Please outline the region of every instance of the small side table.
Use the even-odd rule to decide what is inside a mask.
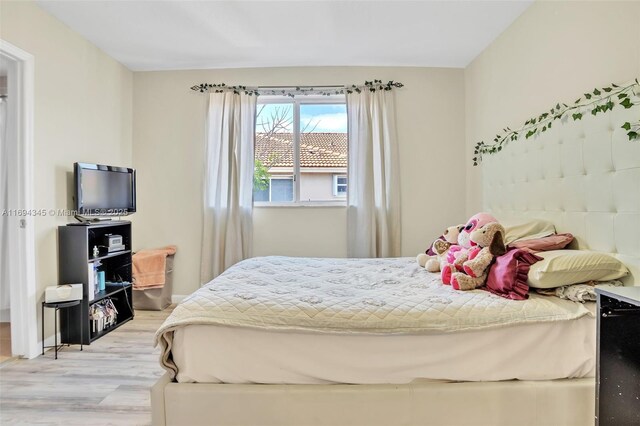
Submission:
[[[55,358],[57,361],[58,352],[65,344],[58,345],[57,335],[58,333],[58,312],[61,310],[66,310],[66,309],[80,304],[81,300],[73,300],[75,301],[53,302],[42,302],[42,314],[41,318],[42,336],[42,354],[43,356],[46,348],[55,348]],[[44,312],[45,308],[51,308],[55,309],[54,318],[54,346],[45,346],[44,339]],[[83,332],[83,321],[79,320],[80,324],[81,336]],[[83,346],[84,345],[80,344],[80,350],[83,351]]]
[[[597,339],[596,400],[596,426],[640,425],[640,286],[618,287],[603,287],[596,289],[598,298]]]

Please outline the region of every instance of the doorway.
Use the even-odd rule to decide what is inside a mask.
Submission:
[[[9,181],[14,172],[9,170],[14,162],[13,147],[9,140],[15,140],[15,111],[13,111],[13,105],[9,106],[9,97],[8,90],[9,78],[13,81],[15,77],[15,61],[0,55],[0,363],[12,358],[11,332],[10,321],[10,272],[11,264],[10,260],[9,219],[7,214],[10,207],[9,202],[9,192],[15,191],[14,182]]]
[[[0,351],[3,355],[9,352],[11,357],[35,358],[39,353],[39,346],[36,307],[38,302],[35,278],[35,245],[33,217],[19,213],[33,210],[33,153],[34,59],[29,53],[0,39],[0,76],[4,74],[5,92],[0,105],[0,141],[2,145],[0,151],[0,324]]]

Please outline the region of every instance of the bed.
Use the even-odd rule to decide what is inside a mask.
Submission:
[[[384,259],[322,259],[273,256],[243,260],[183,301],[159,330],[163,351],[163,365],[179,383],[292,384],[348,383],[353,384],[406,384],[418,379],[456,381],[539,380],[572,377],[593,377],[595,343],[593,313],[582,304],[533,294],[528,300],[517,303],[484,291],[461,292],[442,284],[438,274],[429,273],[412,258]]]
[[[557,303],[533,296],[525,302],[532,311],[481,290],[461,294],[437,283],[437,278],[411,267],[411,259],[320,260],[273,257],[245,261],[183,302],[190,306],[202,304],[202,311],[175,309],[176,317],[158,332],[163,346],[162,362],[169,372],[152,388],[153,424],[324,425],[344,424],[571,425],[593,424],[595,407],[594,359],[595,319],[585,305]],[[554,127],[533,141],[511,143],[501,154],[486,157],[483,164],[484,207],[503,221],[543,218],[554,223],[558,232],[571,232],[576,238],[576,248],[607,252],[624,262],[631,272],[624,285],[638,285],[640,274],[640,144],[629,142],[617,123],[632,120],[638,109],[611,112]],[[330,314],[327,310],[351,297],[361,301],[357,313],[340,308]],[[276,304],[260,300],[269,287],[282,291]],[[355,289],[352,295],[330,294],[344,283]],[[314,278],[327,280],[327,276],[337,281],[320,289]],[[303,289],[295,294],[299,307],[291,311],[291,289]],[[255,284],[239,290],[230,283],[250,281]],[[319,277],[300,275],[320,269],[329,274]],[[426,306],[414,301],[415,291],[429,301]],[[489,315],[478,315],[472,307],[485,306]],[[268,279],[252,270],[275,270]],[[503,344],[516,356],[500,357]],[[226,315],[202,314],[213,307]],[[429,356],[427,363],[415,361],[421,355]],[[231,298],[239,299],[233,309],[228,303]],[[369,293],[374,283],[382,292]],[[455,307],[455,315],[446,314]]]
[[[393,424],[404,416],[424,415],[431,420],[439,409],[452,425],[465,419],[455,414],[463,410],[452,410],[458,402],[458,392],[474,394],[478,385],[482,385],[485,411],[502,398],[491,400],[490,395],[522,393],[521,405],[508,403],[513,411],[505,419],[528,418],[533,408],[524,402],[551,394],[538,383],[567,378],[574,379],[570,385],[584,394],[583,399],[591,400],[595,362],[595,327],[592,307],[534,294],[526,301],[515,302],[482,290],[460,292],[442,284],[438,276],[419,267],[413,258],[385,259],[326,259],[268,257],[243,260],[184,300],[158,332],[162,349],[162,362],[171,380],[161,391],[167,404],[164,409],[165,424],[261,424],[352,423],[373,424],[366,401],[377,398],[404,401],[400,395],[409,392],[415,405],[425,397],[431,403],[402,413],[408,407],[384,404],[385,412],[374,415],[381,424]],[[277,404],[280,397],[293,406],[300,404],[299,415],[311,415],[312,420],[292,415],[289,408],[276,414],[262,410]],[[360,420],[343,417],[345,410],[353,411],[352,399],[362,399]],[[556,403],[577,403],[565,398],[577,395],[556,384]],[[255,409],[265,390],[269,394],[267,407]],[[326,407],[336,408],[343,404],[334,417],[326,415]],[[416,423],[420,416],[406,418],[407,423]],[[441,403],[449,388],[448,405]],[[209,412],[210,407],[220,401],[223,405]],[[230,399],[217,399],[220,390]],[[593,414],[586,406],[584,420]],[[494,412],[500,417],[505,416],[503,408]]]

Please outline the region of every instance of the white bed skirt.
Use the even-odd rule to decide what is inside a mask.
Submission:
[[[547,380],[594,377],[596,340],[595,319],[589,315],[570,321],[524,324],[484,330],[453,333],[388,335],[306,333],[290,331],[273,331],[250,328],[207,325],[189,325],[175,331],[172,353],[174,362],[178,368],[177,382],[251,384],[406,384],[418,379],[429,379],[453,381]]]
[[[166,373],[152,388],[153,425],[243,425],[279,426],[392,425],[452,425],[533,426],[552,425],[581,426],[593,424],[595,408],[595,380],[591,378],[544,381],[469,382],[449,383],[419,382],[403,385],[251,385],[188,383],[173,383]]]

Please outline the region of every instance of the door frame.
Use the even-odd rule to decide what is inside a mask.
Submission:
[[[39,299],[37,295],[35,245],[34,216],[9,216],[14,219],[10,226],[9,236],[15,241],[15,256],[11,260],[16,267],[10,270],[10,295],[12,350],[14,356],[34,358],[40,354],[40,342],[38,338],[38,322],[36,305]],[[17,193],[13,199],[15,205],[25,212],[34,211],[34,56],[0,38],[0,54],[16,63],[16,80],[14,88],[17,115],[16,164]]]

